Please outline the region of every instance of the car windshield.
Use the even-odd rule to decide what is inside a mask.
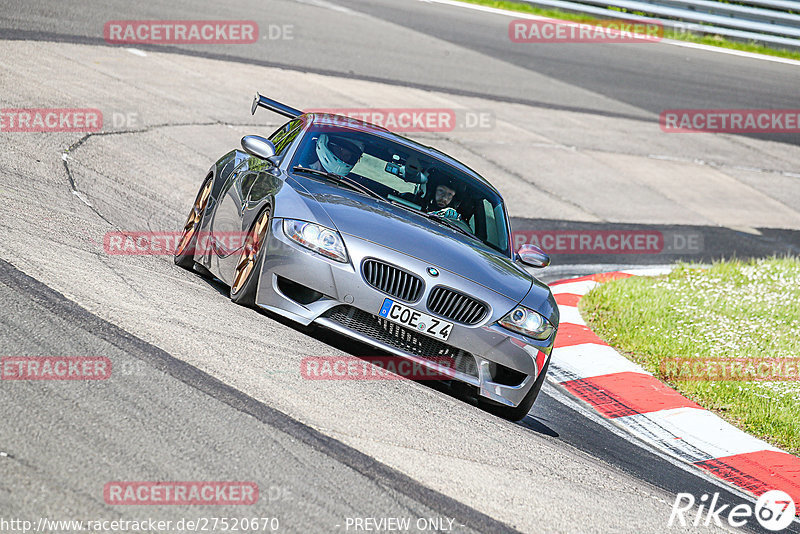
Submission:
[[[415,149],[379,136],[342,127],[312,126],[305,136],[290,166],[329,172],[343,176],[359,183],[387,200],[424,213],[444,225],[459,229],[499,252],[508,254],[509,247],[508,226],[502,198],[475,178],[453,166]]]

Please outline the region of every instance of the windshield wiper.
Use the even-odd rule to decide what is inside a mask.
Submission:
[[[478,237],[464,229],[451,220],[445,217],[432,213],[428,213],[422,212],[425,216],[440,223],[442,223],[450,228],[455,229],[471,238],[481,241]]]
[[[303,172],[320,176],[325,177],[336,182],[345,184],[358,191],[367,195],[383,201],[389,201],[379,194],[354,180],[338,174],[326,171],[300,166],[295,166],[291,169],[296,172]]]

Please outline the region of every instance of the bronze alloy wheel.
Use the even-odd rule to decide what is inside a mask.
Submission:
[[[233,282],[231,286],[231,294],[238,294],[242,289],[250,277],[256,265],[261,248],[265,240],[271,211],[269,207],[262,211],[248,234],[238,263],[235,269]]]
[[[175,257],[183,255],[186,248],[191,242],[198,228],[202,215],[205,210],[210,194],[212,188],[213,180],[209,178],[199,193],[186,221],[181,239],[175,252]]]

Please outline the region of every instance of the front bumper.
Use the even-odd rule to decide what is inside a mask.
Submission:
[[[269,236],[256,302],[258,306],[306,325],[314,323],[398,356],[403,357],[477,388],[479,395],[500,404],[515,407],[525,398],[550,355],[554,336],[547,340],[539,342],[513,333],[497,325],[498,320],[515,306],[517,302],[456,274],[439,268],[440,276],[434,277],[426,272],[431,264],[351,235],[343,235],[351,262],[340,263],[323,257],[294,243],[285,236],[282,227],[283,219],[274,218]],[[476,326],[455,323],[447,342],[442,342],[387,321],[376,314],[388,295],[366,284],[359,267],[365,258],[376,258],[414,273],[424,280],[425,287],[418,301],[404,304],[431,315],[426,306],[428,294],[435,285],[442,285],[457,289],[488,304],[490,310]],[[452,366],[442,367],[440,358],[452,358]],[[303,299],[293,292],[298,286],[303,288]]]

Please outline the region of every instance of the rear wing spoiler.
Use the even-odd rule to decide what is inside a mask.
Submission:
[[[295,109],[276,101],[265,97],[256,92],[251,108],[251,114],[255,114],[258,107],[261,107],[290,118],[295,118],[304,113],[302,111]]]

